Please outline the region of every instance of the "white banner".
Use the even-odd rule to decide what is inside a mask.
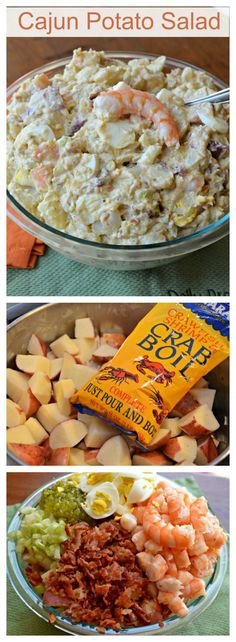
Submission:
[[[141,7],[59,7],[7,7],[7,36],[18,37],[46,37],[72,37],[79,36],[102,37],[106,36],[147,37],[229,37],[229,10],[224,7]]]

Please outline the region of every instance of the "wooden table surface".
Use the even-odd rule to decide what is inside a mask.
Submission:
[[[107,51],[125,51],[146,52],[157,55],[162,54],[180,59],[199,66],[212,73],[228,83],[229,75],[229,38],[176,38],[172,37],[166,38],[114,38],[25,38],[8,38],[8,84],[35,68],[58,58],[71,55],[74,48],[78,47],[100,49]]]
[[[229,479],[209,473],[199,473],[193,474],[191,473],[207,498],[212,509],[216,513],[225,529],[229,531]],[[60,477],[61,473],[46,473],[42,472],[38,473],[19,472],[19,473],[12,472],[7,474],[7,504],[21,503],[24,499],[40,486],[55,478]],[[166,473],[161,471],[161,475],[174,479],[189,475],[181,473]]]

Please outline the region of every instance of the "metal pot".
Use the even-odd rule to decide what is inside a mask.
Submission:
[[[9,367],[15,367],[15,356],[19,353],[26,353],[29,340],[32,333],[37,333],[45,342],[49,343],[64,333],[73,336],[75,318],[89,316],[97,327],[104,321],[108,320],[121,325],[127,335],[132,331],[137,324],[154,305],[151,303],[116,303],[112,302],[98,303],[85,303],[56,303],[43,305],[23,315],[8,326],[7,359]],[[228,359],[210,372],[207,377],[211,386],[217,389],[214,411],[221,425],[221,429],[228,439],[229,390],[229,368]],[[225,443],[220,453],[216,459],[212,461],[210,465],[216,465],[223,461],[229,454],[229,447]],[[25,464],[8,451],[9,463]]]

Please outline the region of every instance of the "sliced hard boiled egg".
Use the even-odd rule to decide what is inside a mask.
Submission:
[[[86,513],[91,517],[95,519],[100,519],[105,518],[113,514],[116,510],[119,503],[119,495],[117,490],[115,486],[110,482],[105,482],[95,486],[87,495],[85,502],[83,504],[83,508]]]
[[[80,481],[79,487],[82,491],[87,493],[96,486],[99,485],[104,482],[111,482],[115,476],[115,474],[109,473],[85,473],[82,477]]]
[[[144,501],[149,498],[152,494],[154,490],[154,488],[153,483],[147,480],[147,479],[141,478],[143,479],[136,479],[133,484],[127,497],[127,502],[132,504],[133,503],[139,503]]]

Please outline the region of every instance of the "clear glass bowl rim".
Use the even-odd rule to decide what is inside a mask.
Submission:
[[[106,630],[104,634],[121,635],[166,635],[174,633],[185,624],[190,624],[197,616],[201,614],[210,606],[217,596],[222,585],[226,572],[228,564],[228,560],[227,545],[221,548],[221,555],[217,562],[212,576],[206,586],[206,596],[203,598],[197,598],[189,607],[189,614],[183,619],[173,615],[164,622],[164,627],[160,628],[158,624],[149,625],[141,627],[123,629],[118,632],[112,629]],[[48,622],[48,618],[49,612],[54,613],[57,618],[54,627],[74,635],[82,634],[93,635],[99,635],[95,626],[88,625],[81,623],[72,623],[69,619],[62,617],[56,609],[50,608],[45,609],[39,595],[35,593],[30,585],[27,581],[20,567],[15,549],[15,543],[9,539],[7,545],[8,568],[7,570],[9,579],[15,591],[24,604],[43,620]],[[36,505],[39,497],[43,489],[52,485],[61,479],[71,476],[72,472],[61,476],[44,484],[23,501],[8,527],[8,534],[18,528],[21,518],[19,510],[25,507]]]
[[[186,243],[186,242],[204,238],[211,235],[214,231],[218,231],[222,227],[222,233],[220,239],[228,234],[229,212],[217,221],[188,235],[169,241],[151,244],[139,245],[129,245],[115,244],[99,243],[72,236],[45,223],[26,210],[10,193],[7,188],[7,197],[14,208],[27,219],[30,219],[34,224],[61,239],[86,246],[96,249],[106,250],[129,251],[133,252],[137,251],[148,252],[153,249],[160,249],[180,247]],[[7,100],[10,101],[11,97],[23,81],[33,77],[36,73],[49,72],[54,72],[64,66],[71,60],[71,56],[54,60],[47,64],[34,69],[22,76],[11,84],[8,88],[7,93]],[[115,51],[114,52],[106,51],[105,55],[108,59],[117,58],[126,60],[130,58],[139,58],[146,57],[154,60],[158,56],[144,52],[137,53],[130,51],[121,52]],[[206,71],[201,68],[190,63],[170,57],[166,57],[166,66],[179,67],[183,68],[187,66],[198,71]],[[206,72],[222,90],[227,85],[220,79],[209,72]],[[8,211],[8,216],[17,223],[13,214]]]

